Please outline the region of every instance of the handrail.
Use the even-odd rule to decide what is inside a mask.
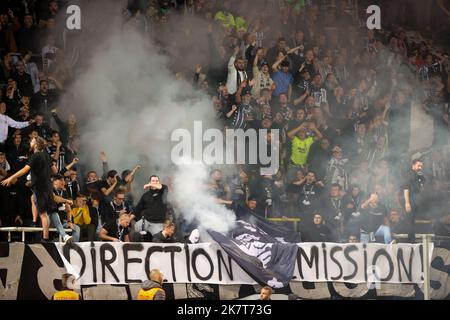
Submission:
[[[424,236],[428,236],[432,238],[432,239],[441,240],[450,240],[450,236],[446,236],[436,235],[432,233],[421,233],[423,234],[417,233],[416,236],[416,240],[417,238],[421,238],[421,240]],[[394,233],[391,235],[395,238],[402,239],[408,238],[408,234],[403,233],[399,234]]]
[[[43,231],[43,227],[0,227],[0,232],[7,232],[8,234],[8,242],[11,242],[11,232],[21,232],[22,234],[22,242],[25,242],[25,233],[28,232],[39,232]],[[59,231],[55,228],[49,228],[49,232],[56,232]],[[67,233],[72,233],[73,229],[65,229],[63,230]],[[61,242],[61,234],[59,238]]]
[[[0,231],[3,232],[38,232],[43,231],[43,228],[41,227],[0,227]],[[49,228],[49,231],[53,232],[57,232],[57,229],[55,228]],[[67,232],[72,232],[72,229],[64,229],[66,233]]]
[[[267,218],[267,220],[275,222],[300,222],[301,220],[301,218]]]

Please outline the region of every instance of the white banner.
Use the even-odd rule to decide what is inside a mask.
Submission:
[[[324,281],[356,283],[372,283],[376,282],[391,283],[423,283],[424,279],[423,274],[423,269],[422,244],[397,244],[393,245],[375,244],[361,244],[311,243],[301,243],[298,250],[295,273],[293,281],[323,282]],[[431,261],[432,245],[430,251],[429,261]]]
[[[117,284],[140,283],[148,278],[149,271],[157,267],[162,271],[167,282],[172,283],[251,284],[255,283],[221,248],[217,243],[208,243],[191,245],[177,244],[135,243],[105,242],[83,242],[70,245],[57,244],[57,248],[63,260],[67,270],[80,278],[76,281],[81,285],[98,284]]]
[[[111,284],[122,284],[139,283],[147,279],[150,270],[156,268],[161,269],[168,283],[242,284],[257,284],[235,261],[233,261],[217,243],[208,243],[192,245],[176,244],[101,242],[84,242],[68,245],[56,244],[58,251],[63,259],[67,270],[77,276],[78,285]],[[400,244],[390,245],[374,244],[299,243],[293,281],[323,282],[372,283],[423,283],[422,245]],[[433,250],[430,248],[430,261]]]

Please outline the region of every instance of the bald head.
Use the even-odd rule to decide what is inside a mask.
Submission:
[[[152,269],[150,272],[150,280],[154,281],[160,284],[162,284],[162,283],[164,279],[163,273],[158,269]]]

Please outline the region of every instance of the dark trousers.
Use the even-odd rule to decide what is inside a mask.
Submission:
[[[86,225],[79,225],[80,229],[80,241],[95,241],[95,238],[96,228],[94,224],[90,224]]]
[[[415,226],[416,212],[416,208],[413,208],[412,206],[410,213],[406,213],[406,219],[408,223],[408,242],[411,243],[415,243],[416,241],[416,230]]]

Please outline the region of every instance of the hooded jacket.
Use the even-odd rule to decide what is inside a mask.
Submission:
[[[138,295],[138,300],[165,300],[166,296],[165,297],[165,292],[162,288],[161,284],[152,280],[147,280],[143,282],[142,287],[139,292]]]

